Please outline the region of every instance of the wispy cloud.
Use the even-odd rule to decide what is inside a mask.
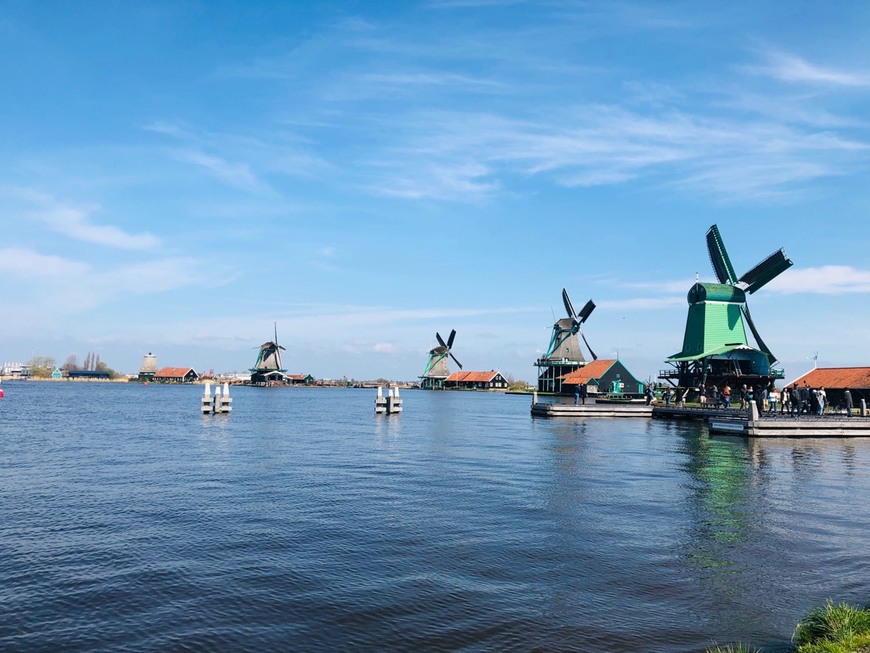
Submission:
[[[811,268],[791,268],[784,274],[771,281],[765,288],[775,292],[786,294],[807,293],[833,295],[860,293],[870,293],[870,270],[861,270],[850,266],[829,265]]]
[[[11,210],[26,219],[44,224],[54,231],[76,240],[93,243],[109,247],[132,250],[146,250],[156,248],[161,241],[151,233],[129,233],[119,227],[112,225],[100,225],[93,222],[91,216],[99,210],[98,206],[77,206],[59,201],[49,195],[32,189],[20,188],[0,189],[1,193],[14,200],[17,206]]]
[[[87,273],[89,269],[88,265],[53,255],[45,255],[26,248],[14,247],[0,249],[0,269],[8,275],[30,279],[34,277],[45,278],[64,278],[80,276]]]
[[[16,247],[0,249],[0,269],[7,278],[14,278],[19,287],[38,284],[39,292],[33,296],[31,304],[40,306],[56,315],[74,314],[94,308],[119,297],[156,294],[191,286],[213,287],[228,283],[234,277],[230,271],[207,268],[195,259],[183,257],[157,259],[146,262],[115,266],[102,265],[98,268],[80,261],[55,255],[48,255],[29,248]]]
[[[781,81],[851,87],[870,87],[870,75],[862,72],[824,67],[810,62],[800,56],[777,50],[769,50],[764,53],[765,62],[760,65],[748,68],[752,72],[765,75]]]
[[[185,149],[175,149],[171,151],[176,160],[192,164],[201,168],[217,179],[231,186],[245,190],[254,191],[265,188],[265,184],[259,180],[246,163],[232,163],[216,156],[206,154],[200,151]]]

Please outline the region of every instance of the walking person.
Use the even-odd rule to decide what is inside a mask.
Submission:
[[[580,398],[582,405],[585,405],[588,394],[588,387],[584,382],[579,385],[579,390]]]
[[[827,398],[825,390],[823,386],[818,390],[818,398],[820,406],[819,415],[824,415],[825,410],[827,406]]]
[[[723,389],[722,394],[722,400],[725,410],[730,409],[731,399],[731,390],[730,386],[726,383]]]
[[[575,385],[574,396],[574,406],[579,405],[580,395],[580,384],[576,384],[578,385]]]

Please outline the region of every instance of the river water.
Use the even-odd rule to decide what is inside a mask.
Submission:
[[[529,397],[477,393],[405,391],[403,415],[374,416],[372,390],[233,388],[234,410],[228,417],[199,414],[200,386],[20,382],[4,384],[5,398],[0,399],[0,651],[700,651],[713,642],[749,641],[770,651],[786,651],[796,621],[828,598],[865,604],[870,578],[870,439],[764,441],[713,437],[699,424],[636,419],[587,421],[531,419]]]

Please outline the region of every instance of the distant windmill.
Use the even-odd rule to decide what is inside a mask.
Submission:
[[[593,360],[597,360],[597,356],[589,345],[581,328],[597,306],[590,298],[578,314],[575,310],[566,289],[562,289],[562,298],[567,317],[555,320],[547,352],[534,363],[539,368],[538,387],[539,392],[561,392],[561,377],[576,370],[587,362],[583,354],[578,337],[581,337]]]
[[[721,386],[726,383],[767,384],[772,380],[783,376],[782,370],[773,370],[776,358],[762,339],[749,311],[746,301],[746,293],[753,294],[794,264],[781,248],[738,278],[734,270],[717,226],[712,224],[706,235],[707,248],[718,283],[695,282],[688,294],[689,309],[682,351],[667,360],[678,369],[663,374],[660,378],[677,379],[680,386],[691,387],[703,384]],[[759,348],[751,348],[746,334],[747,326]]]
[[[436,334],[436,339],[439,344],[429,351],[429,356],[424,370],[421,376],[421,387],[424,389],[434,389],[442,387],[444,381],[450,374],[447,358],[451,357],[461,370],[462,366],[451,350],[457,332],[452,329],[446,343],[437,331]]]
[[[283,366],[281,356],[281,351],[286,351],[284,347],[278,344],[277,331],[277,325],[275,322],[275,333],[273,341],[268,341],[260,345],[258,357],[254,367],[249,370],[252,372],[251,379],[251,383],[255,385],[271,385],[278,381],[283,381],[286,370]]]
[[[591,349],[581,329],[582,324],[586,321],[597,306],[590,299],[581,310],[579,314],[575,312],[574,308],[566,289],[562,289],[562,298],[567,314],[567,318],[561,318],[554,323],[550,343],[545,358],[549,359],[585,361],[577,337],[578,332],[594,360],[597,360],[597,356]]]

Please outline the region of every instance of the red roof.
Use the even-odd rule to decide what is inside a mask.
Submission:
[[[791,385],[797,382],[801,387],[805,383],[811,387],[840,388],[853,388],[870,389],[870,367],[840,367],[838,368],[817,368],[792,381],[787,385]]]
[[[604,375],[607,371],[616,361],[615,359],[599,359],[589,363],[582,367],[561,377],[564,384],[586,384],[592,379],[597,379]]]
[[[445,382],[491,382],[499,373],[495,371],[483,372],[465,372],[459,371],[453,373],[445,379]]]
[[[167,367],[159,370],[154,376],[156,378],[182,378],[194,369],[189,367],[185,368],[175,367]]]

